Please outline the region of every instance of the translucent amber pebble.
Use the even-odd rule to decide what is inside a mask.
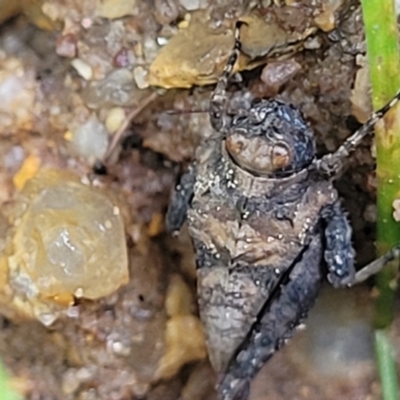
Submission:
[[[175,274],[171,277],[166,295],[165,308],[169,318],[167,322],[165,335],[166,351],[160,361],[155,375],[157,379],[168,379],[177,374],[181,367],[186,364],[195,361],[204,359],[207,354],[206,350],[204,333],[201,322],[197,316],[192,315],[193,309],[193,299],[189,288],[180,275]]]
[[[12,255],[8,257],[9,284],[14,293],[14,304],[26,314],[32,314],[46,324],[57,317],[55,310],[60,308],[69,306],[75,297],[91,299],[96,299],[110,294],[128,281],[128,269],[126,245],[122,219],[117,206],[104,194],[92,186],[82,184],[77,176],[66,171],[43,170],[26,183],[18,201],[18,217],[15,221],[15,232],[12,242]]]
[[[166,352],[160,361],[155,376],[159,379],[168,379],[177,374],[181,367],[186,364],[192,362],[205,359],[207,355],[205,344],[205,339],[202,325],[199,319],[193,315],[179,315],[168,319],[166,326],[166,332],[165,336],[166,344]]]

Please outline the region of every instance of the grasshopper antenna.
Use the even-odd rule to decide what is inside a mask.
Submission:
[[[229,57],[222,74],[212,94],[210,102],[210,112],[211,124],[215,131],[219,132],[223,130],[226,123],[226,119],[227,98],[226,89],[235,64],[239,56],[241,50],[240,33],[240,28],[243,24],[247,24],[243,21],[237,21],[235,25],[234,42],[234,46]]]
[[[358,130],[345,141],[334,153],[325,155],[321,159],[317,161],[317,167],[322,173],[328,177],[333,177],[339,173],[343,167],[343,160],[346,159],[349,154],[355,150],[355,149],[366,136],[371,133],[376,123],[384,117],[384,115],[398,103],[400,99],[400,89],[393,98],[384,106],[380,109],[374,112],[369,120]]]

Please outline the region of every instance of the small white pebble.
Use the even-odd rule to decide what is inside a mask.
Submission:
[[[53,324],[53,322],[57,319],[58,315],[53,313],[49,313],[40,313],[36,315],[37,319],[45,326],[47,327]]]
[[[129,347],[124,346],[121,342],[113,342],[111,346],[112,351],[116,354],[124,356],[126,356],[130,354],[130,350]]]
[[[82,184],[86,185],[90,185],[91,183],[87,175],[83,175],[85,176],[82,176],[80,180]]]
[[[140,65],[133,70],[133,73],[134,79],[139,89],[144,89],[150,86],[147,80],[148,71],[142,67]]]
[[[157,37],[157,39],[156,40],[158,45],[160,46],[164,46],[168,43],[168,39],[164,37]]]
[[[119,107],[114,107],[109,111],[105,121],[105,125],[107,129],[110,133],[113,133],[117,131],[120,127],[125,119],[125,112],[123,108]]]
[[[94,374],[94,370],[93,368],[81,367],[83,368],[79,368],[76,372],[76,376],[81,382],[85,382],[93,378]]]
[[[302,323],[300,324],[295,328],[299,331],[302,331],[306,329],[306,325],[304,323]]]
[[[77,306],[72,306],[68,308],[66,312],[66,315],[71,318],[75,318],[79,317],[79,307]]]
[[[95,114],[92,114],[87,121],[79,126],[74,130],[71,144],[79,155],[85,157],[91,162],[95,159],[102,159],[108,148],[108,137],[109,133],[104,124],[100,122]]]
[[[199,9],[200,7],[200,1],[198,0],[180,0],[180,4],[188,11],[194,11]]]
[[[90,18],[86,17],[81,20],[81,24],[84,29],[89,29],[93,24],[93,20]]]
[[[55,105],[54,105],[50,107],[50,114],[53,115],[60,115],[61,113],[61,108],[59,106]]]
[[[71,64],[82,78],[88,81],[92,79],[93,75],[93,71],[90,65],[88,64],[84,61],[78,58],[75,58],[75,59],[71,61]]]

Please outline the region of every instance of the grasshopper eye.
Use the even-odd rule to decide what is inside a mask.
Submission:
[[[225,142],[225,146],[228,153],[237,165],[251,173],[255,173],[259,175],[267,175],[272,173],[277,170],[287,167],[291,160],[289,148],[284,144],[270,144],[263,139],[258,137],[249,138],[239,133],[234,133],[227,138]]]
[[[271,161],[274,168],[275,169],[283,169],[289,166],[291,162],[291,154],[289,149],[287,145],[283,143],[280,143],[273,146],[271,154]]]

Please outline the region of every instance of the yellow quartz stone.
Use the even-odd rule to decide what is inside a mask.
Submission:
[[[83,184],[76,175],[65,171],[49,170],[41,170],[36,176],[27,182],[18,199],[19,214],[15,221],[15,231],[12,241],[12,253],[8,258],[9,285],[13,293],[14,304],[24,313],[33,315],[47,325],[59,316],[56,311],[71,305],[75,298],[84,298],[93,300],[109,295],[128,282],[128,264],[124,228],[119,208],[111,199],[98,189],[92,186]]]

